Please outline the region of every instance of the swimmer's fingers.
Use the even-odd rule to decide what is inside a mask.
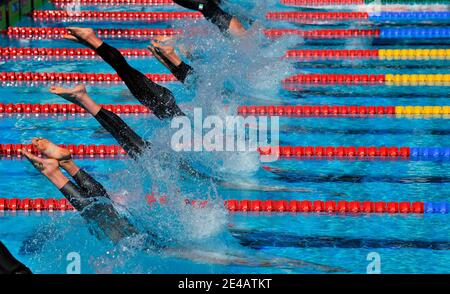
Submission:
[[[71,34],[64,34],[63,37],[65,39],[76,42],[80,42],[80,40],[75,36]]]
[[[148,49],[157,60],[166,67],[168,67],[168,66],[163,58],[161,57],[159,52],[151,45],[150,45],[147,47]]]
[[[50,93],[58,95],[62,93],[65,89],[61,87],[55,86],[51,86],[49,89],[49,91]]]
[[[173,37],[160,35],[158,36],[156,36],[152,39],[155,41],[159,43],[163,43],[173,40]]]

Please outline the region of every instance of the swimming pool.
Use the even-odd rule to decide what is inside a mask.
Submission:
[[[205,199],[207,193],[220,204],[223,199],[372,201],[397,202],[448,202],[450,168],[447,154],[450,123],[443,107],[449,97],[447,80],[450,53],[429,51],[402,51],[396,49],[449,49],[449,18],[434,16],[415,25],[412,20],[418,15],[406,17],[388,15],[357,19],[309,20],[305,23],[279,20],[264,20],[267,11],[300,11],[299,7],[287,7],[274,0],[256,6],[250,1],[228,3],[229,7],[239,15],[247,14],[261,21],[261,27],[309,30],[369,29],[384,32],[377,35],[357,35],[335,38],[327,37],[290,35],[268,41],[256,30],[253,44],[217,40],[216,44],[196,35],[192,37],[199,45],[198,51],[212,58],[207,69],[198,59],[192,62],[214,86],[204,83],[197,92],[174,82],[164,83],[174,92],[178,102],[188,111],[199,104],[211,112],[218,108],[233,113],[238,105],[441,106],[437,116],[420,109],[426,115],[414,115],[414,108],[394,108],[394,114],[323,115],[306,114],[304,109],[299,117],[280,117],[280,146],[376,146],[441,147],[443,151],[436,156],[415,156],[358,160],[357,156],[343,160],[309,157],[283,159],[270,163],[262,163],[252,154],[227,155],[203,154],[193,156],[204,160],[214,172],[231,171],[230,182],[241,183],[240,188],[218,186],[213,192],[209,183],[191,183],[177,178],[179,174],[158,174],[154,171],[145,176],[127,160],[88,158],[78,161],[133,211],[137,221],[147,221],[146,227],[156,226],[168,239],[196,250],[212,251],[219,255],[238,254],[255,261],[262,257],[281,260],[280,265],[271,267],[253,266],[217,265],[178,258],[163,252],[150,253],[130,250],[112,250],[111,244],[94,239],[77,213],[71,212],[0,211],[0,239],[36,273],[66,273],[67,253],[76,252],[81,255],[82,272],[155,273],[308,273],[323,272],[309,267],[293,268],[281,258],[298,259],[339,268],[355,273],[366,273],[369,252],[381,255],[381,273],[448,273],[450,268],[448,213],[407,214],[391,213],[332,213],[226,212],[220,205],[203,209],[181,208],[175,212],[157,208],[156,217],[148,217],[154,211],[145,204],[145,194],[159,189],[156,184],[167,185],[178,181],[179,187],[168,187],[169,192],[181,189],[184,197]],[[45,137],[60,144],[117,144],[92,118],[78,114],[1,114],[1,144],[29,143],[33,137]],[[0,162],[2,172],[0,186],[3,198],[61,198],[58,191],[34,171],[28,163],[13,156],[3,156]],[[0,72],[59,72],[112,73],[108,65],[96,58],[45,57],[2,59]],[[0,103],[67,103],[50,94],[42,83],[14,83],[6,81],[0,91]],[[88,90],[97,102],[107,104],[138,104],[121,83],[91,83]],[[169,22],[87,20],[83,25],[99,28],[170,28],[171,24],[189,29],[192,20]],[[154,141],[165,137],[159,130],[168,127],[149,114],[121,115],[137,132]],[[2,36],[1,47],[75,48],[79,45],[62,40],[17,38]],[[369,56],[328,51],[332,58],[280,59],[288,49],[316,50],[310,54],[318,56],[322,50],[379,50]],[[104,6],[82,6],[82,10],[127,11],[182,11],[181,7],[124,5]],[[147,73],[166,73],[164,67],[151,57],[129,57],[130,64]],[[33,21],[30,17],[20,24],[24,27],[60,27],[81,22],[47,19]],[[146,48],[147,38],[124,39],[117,37],[108,42],[119,48]],[[448,11],[445,3],[438,6],[377,6],[382,11],[395,9]],[[337,74],[323,79],[317,76],[295,80],[295,91],[280,82],[291,75],[317,74]],[[302,10],[309,11],[349,11],[349,6],[321,6]],[[213,84],[226,78],[229,95],[221,102],[221,91]],[[357,74],[383,76],[374,80]],[[338,74],[352,74],[340,81]],[[194,28],[203,28],[204,22],[199,21]],[[50,3],[43,9],[55,9]],[[180,40],[189,45],[189,37]],[[430,30],[428,36],[421,29]],[[357,6],[363,12],[366,6]]]

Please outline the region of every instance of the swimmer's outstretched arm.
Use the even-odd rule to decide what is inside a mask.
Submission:
[[[145,75],[129,65],[123,56],[116,48],[112,47],[96,36],[93,30],[89,28],[67,27],[69,34],[63,36],[67,39],[84,44],[96,51],[97,54],[114,69],[136,99],[141,103],[151,109],[155,116],[161,119],[166,119],[184,115],[184,114],[178,106],[172,93],[170,90],[153,82]]]
[[[234,36],[243,36],[246,32],[246,31],[241,22],[235,17],[227,13],[220,8],[218,2],[221,2],[217,0],[174,0],[174,2],[183,7],[201,12],[203,16],[218,27],[220,31],[224,33],[227,32]]]
[[[0,274],[32,274],[31,270],[22,263],[15,258],[8,250],[4,244],[0,241]]]

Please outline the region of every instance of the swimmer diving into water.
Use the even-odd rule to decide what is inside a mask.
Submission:
[[[198,250],[174,248],[163,242],[152,232],[141,232],[131,223],[129,219],[117,211],[105,188],[85,171],[77,166],[71,157],[69,150],[58,146],[45,139],[37,138],[32,140],[32,144],[46,157],[42,159],[24,150],[20,151],[31,163],[39,171],[54,185],[58,188],[63,195],[75,208],[89,225],[91,230],[98,239],[106,238],[117,244],[123,240],[139,236],[145,236],[145,250],[161,249],[172,255],[192,260],[218,264],[284,268],[284,269],[303,268],[307,267],[317,271],[334,272],[344,271],[343,269],[330,267],[324,265],[298,260],[280,258],[262,259],[249,259],[244,256],[231,253],[224,254]],[[8,263],[4,261],[12,260],[6,255],[5,260],[0,254],[0,266]],[[61,169],[66,171],[73,178],[74,182],[70,180],[62,173]],[[26,267],[17,267],[25,271]]]

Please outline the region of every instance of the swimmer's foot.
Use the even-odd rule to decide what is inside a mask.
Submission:
[[[64,99],[69,101],[81,107],[85,107],[83,105],[84,98],[88,96],[87,94],[86,87],[83,85],[78,85],[70,89],[57,86],[51,86],[50,88],[50,92],[59,96]]]
[[[72,89],[55,86],[50,87],[50,92],[59,96],[66,100],[67,100],[83,108],[94,116],[100,111],[101,107],[91,99],[87,93],[85,85],[78,85],[73,88]]]
[[[96,49],[103,43],[103,41],[97,37],[93,29],[91,28],[69,27],[67,27],[68,34],[64,35],[64,38],[73,41],[83,44],[95,50]]]
[[[56,159],[60,165],[67,163],[67,162],[72,160],[72,157],[70,152],[68,149],[60,147],[46,139],[42,138],[34,138],[33,140],[32,138],[32,143],[42,154],[51,159]]]

